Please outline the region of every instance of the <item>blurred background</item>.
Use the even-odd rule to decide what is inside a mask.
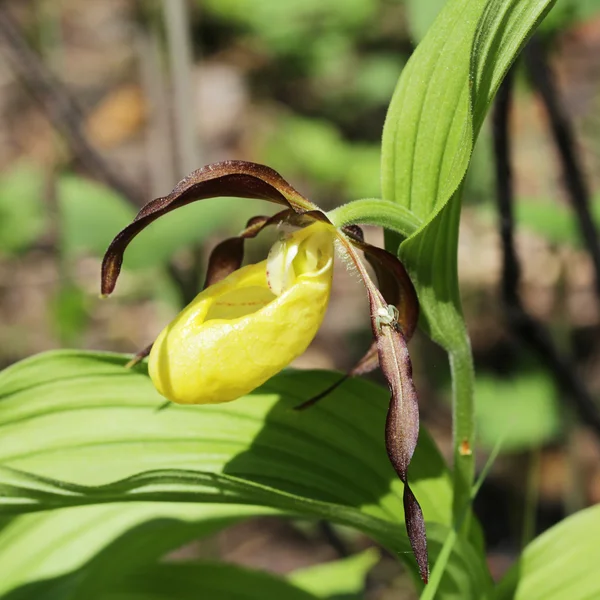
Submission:
[[[276,169],[306,196],[326,209],[354,199],[379,196],[379,144],[386,108],[402,68],[444,1],[434,0],[130,0],[3,0],[0,4],[0,363],[2,367],[38,352],[63,347],[134,352],[146,346],[202,285],[208,253],[222,237],[237,233],[251,215],[275,213],[271,204],[239,199],[207,200],[171,213],[144,231],[127,252],[122,278],[111,300],[99,300],[99,262],[108,244],[145,201],[167,194],[181,177],[207,163],[233,158],[265,163]],[[500,575],[530,538],[578,508],[600,501],[600,439],[597,430],[588,427],[547,363],[509,332],[500,291],[502,264],[492,134],[488,123],[480,137],[465,187],[459,254],[461,289],[476,362],[480,467],[492,447],[502,439],[502,452],[478,499],[477,510],[485,530],[492,572]],[[535,77],[520,63],[516,68],[510,131],[516,195],[516,242],[522,270],[519,292],[526,311],[551,334],[556,348],[590,397],[600,397],[600,316],[593,263],[579,233],[545,105],[535,87]],[[597,0],[560,0],[542,26],[540,42],[556,88],[552,91],[574,140],[573,155],[584,179],[593,221],[600,221],[600,4]],[[215,555],[247,565],[282,572],[334,558],[368,546],[369,542],[345,530],[267,519],[241,524],[200,545],[180,550],[183,555]],[[339,263],[336,268],[333,298],[324,327],[297,367],[348,369],[369,344],[367,301],[360,282]],[[411,344],[423,421],[446,456],[450,456],[451,428],[446,354],[419,334]],[[410,584],[395,560],[387,557],[371,573],[369,598],[411,598]],[[248,262],[261,261],[274,238],[268,232],[248,245]],[[381,231],[367,231],[370,241],[382,243]]]

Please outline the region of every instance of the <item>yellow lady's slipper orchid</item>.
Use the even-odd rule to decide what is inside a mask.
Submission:
[[[265,382],[306,350],[322,322],[330,296],[334,254],[334,246],[357,271],[364,283],[369,301],[374,342],[370,350],[348,376],[366,373],[380,366],[390,388],[391,398],[385,433],[388,457],[404,485],[404,503],[406,528],[423,582],[428,580],[428,562],[424,518],[418,502],[409,486],[407,470],[417,443],[419,424],[417,397],[407,343],[414,331],[418,320],[418,300],[409,276],[395,255],[366,243],[360,228],[348,222],[335,227],[329,216],[300,194],[276,172],[266,166],[240,161],[225,161],[201,168],[182,180],[167,196],[150,201],[112,241],[103,259],[101,289],[105,296],[113,291],[121,269],[124,253],[130,242],[146,227],[165,214],[194,201],[220,196],[264,199],[283,206],[284,210],[271,217],[255,216],[238,236],[224,240],[211,253],[204,290],[167,326],[154,343],[137,354],[128,366],[133,366],[149,354],[149,374],[159,392],[175,403],[198,404],[227,402],[245,395]],[[275,243],[266,261],[242,268],[244,240],[254,237],[267,226],[285,222],[301,229]],[[379,288],[375,285],[358,254],[362,250],[378,276]],[[303,405],[308,406],[329,392],[331,388]]]
[[[155,342],[149,357],[149,374],[158,391],[171,401],[184,404],[201,404],[226,402],[237,399],[258,387],[304,352],[316,334],[325,314],[331,290],[335,228],[327,224],[316,223],[276,243],[267,260],[241,268],[203,291],[164,329]]]

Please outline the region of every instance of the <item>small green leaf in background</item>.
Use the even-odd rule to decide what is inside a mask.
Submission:
[[[65,282],[58,289],[50,301],[50,309],[53,327],[56,332],[62,346],[69,346],[78,345],[78,342],[85,329],[89,319],[88,307],[89,301],[88,295],[78,286],[69,282]]]
[[[515,202],[515,220],[518,231],[530,232],[542,238],[549,243],[561,246],[582,247],[583,243],[577,224],[576,218],[572,209],[568,206],[554,199],[534,197],[518,197]],[[497,212],[488,204],[478,205],[478,215],[488,224],[497,224],[498,218]],[[591,212],[596,224],[600,226],[600,197],[596,196],[592,199]]]
[[[501,439],[502,451],[506,452],[527,450],[552,441],[561,433],[562,425],[560,407],[552,380],[546,372],[516,374],[506,379],[482,374],[478,375],[476,382],[476,410],[478,440],[488,448],[492,448]]]
[[[339,182],[343,177],[346,170],[346,158],[348,145],[343,139],[338,129],[332,123],[323,120],[311,119],[295,116],[285,116],[280,119],[277,128],[268,141],[268,145],[265,151],[265,161],[279,172],[288,174],[302,174],[321,184],[332,185]]]
[[[230,505],[163,503],[137,503],[79,507],[20,516],[13,519],[0,533],[0,598],[20,587],[20,600],[48,598],[55,589],[60,600],[91,599],[93,591],[100,591],[102,586],[118,580],[141,566],[155,562],[168,552],[190,541],[212,533],[244,517],[269,513],[267,509]]]
[[[321,0],[262,0],[253,5],[252,10],[248,10],[248,0],[202,0],[202,9],[221,17],[237,23],[255,32],[266,44],[270,50],[284,54],[296,54],[305,55],[311,51],[313,44],[306,45],[306,39],[326,39],[335,43],[336,38],[342,33],[360,31],[377,14],[376,3],[371,0],[329,0],[325,3]]]
[[[329,562],[294,571],[288,578],[294,585],[320,598],[347,600],[358,598],[358,594],[364,589],[366,576],[372,567],[379,561],[380,554],[374,547],[360,553],[341,560]]]
[[[406,0],[406,7],[409,29],[412,35],[414,42],[418,43],[426,34],[445,4],[447,0]]]
[[[118,231],[134,217],[135,211],[123,198],[107,187],[77,175],[64,175],[58,180],[57,195],[60,217],[61,249],[65,257],[69,258],[83,252],[98,256],[102,256],[111,240]]]
[[[591,19],[600,12],[600,0],[557,0],[556,4],[542,24],[541,27],[542,31],[550,33],[558,33],[587,20]]]
[[[600,596],[600,578],[598,574],[598,541],[600,537],[600,504],[576,513],[556,525],[531,542],[525,549],[521,557],[498,585],[495,600],[597,600]]]
[[[282,118],[268,141],[265,150],[265,161],[279,172],[290,174],[297,177],[304,177],[330,187],[340,187],[348,197],[372,196],[377,194],[379,189],[380,153],[377,144],[351,143],[344,140],[339,130],[331,122],[294,116],[287,116]]]
[[[44,231],[47,223],[47,209],[43,202],[44,180],[44,170],[31,163],[21,163],[12,167],[0,177],[0,253],[15,254],[26,250],[37,241]]]

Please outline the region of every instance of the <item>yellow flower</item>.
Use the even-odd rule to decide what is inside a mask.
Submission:
[[[315,223],[276,243],[267,260],[236,270],[224,279],[201,292],[159,335],[152,348],[149,358],[149,374],[158,392],[173,402],[187,404],[219,403],[234,400],[257,388],[304,352],[316,334],[325,314],[331,291],[335,229],[330,225]]]
[[[369,301],[374,342],[365,356],[348,375],[337,382],[337,387],[349,376],[363,374],[380,366],[390,388],[391,398],[385,433],[388,457],[404,484],[404,502],[407,531],[424,582],[428,577],[428,561],[423,513],[408,484],[407,471],[417,442],[419,427],[418,405],[407,344],[417,324],[418,302],[414,288],[403,266],[393,254],[365,243],[360,228],[350,223],[333,224],[332,217],[302,196],[276,172],[266,166],[239,161],[225,161],[199,169],[180,182],[169,195],[147,203],[131,223],[114,238],[105,255],[102,267],[102,294],[109,295],[115,287],[127,246],[144,228],[163,215],[189,203],[211,197],[226,196],[263,199],[285,206],[284,210],[271,217],[252,218],[239,236],[222,241],[213,251],[209,260],[205,289],[166,327],[153,344],[135,356],[130,367],[149,354],[149,374],[159,393],[176,403],[197,404],[228,402],[245,395],[259,386],[305,351],[321,324],[329,301],[335,248],[355,267],[365,286]],[[266,261],[242,267],[244,240],[254,237],[266,227],[285,222],[300,229],[274,244]],[[379,288],[374,284],[357,251],[363,251],[378,277]],[[303,405],[311,404],[329,392],[331,388]]]

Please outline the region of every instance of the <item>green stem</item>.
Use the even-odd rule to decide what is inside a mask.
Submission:
[[[436,596],[437,592],[458,537],[458,532],[465,518],[468,518],[470,508],[470,504],[474,501],[482,485],[492,468],[500,452],[504,436],[501,436],[497,441],[487,460],[485,465],[479,476],[477,481],[472,487],[468,503],[463,506],[459,520],[455,521],[447,537],[437,558],[430,577],[428,585],[424,589],[419,600],[433,600]]]
[[[337,208],[328,213],[328,217],[336,227],[341,227],[346,225],[357,224],[380,226],[399,233],[405,238],[413,234],[421,225],[420,219],[405,207],[392,202],[379,199],[370,198],[352,201]]]
[[[460,344],[456,344],[449,352],[450,367],[453,385],[454,462],[453,483],[454,492],[453,505],[453,520],[455,524],[460,520],[465,504],[469,502],[474,474],[475,417],[474,394],[474,370],[470,343],[466,330],[463,330]],[[469,524],[467,518],[465,527]]]

